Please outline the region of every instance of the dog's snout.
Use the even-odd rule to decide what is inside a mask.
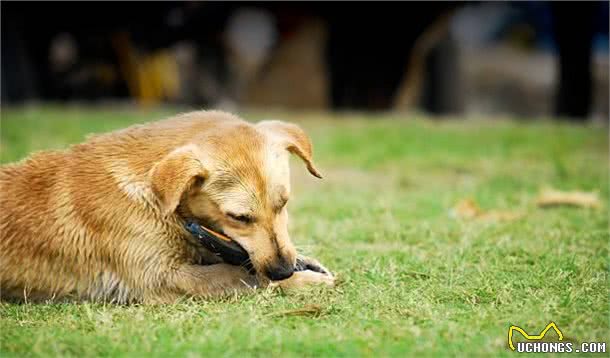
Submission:
[[[266,274],[268,278],[274,281],[287,279],[288,278],[292,276],[294,272],[294,268],[291,266],[271,266],[273,267],[269,267],[266,271]]]
[[[274,281],[287,279],[293,275],[294,271],[294,265],[293,265],[282,257],[281,256],[277,262],[269,266],[265,271],[266,276],[270,279]]]

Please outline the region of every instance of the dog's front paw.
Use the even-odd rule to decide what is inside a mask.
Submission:
[[[304,270],[300,271],[296,271],[290,278],[281,281],[277,281],[271,282],[270,287],[280,287],[284,289],[291,289],[300,288],[313,285],[325,285],[331,287],[333,287],[335,283],[335,278],[330,274],[317,272],[310,270]]]
[[[327,268],[326,268],[316,260],[312,258],[300,255],[296,259],[295,271],[302,271],[309,270],[327,275],[329,276],[333,276]]]

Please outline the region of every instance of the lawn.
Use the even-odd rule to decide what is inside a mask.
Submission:
[[[570,342],[604,341],[610,344],[608,289],[608,127],[596,125],[581,126],[545,121],[463,119],[436,121],[417,115],[399,115],[291,113],[252,111],[247,117],[255,121],[269,116],[298,122],[312,137],[317,164],[325,178],[321,181],[307,175],[300,161],[293,160],[293,194],[290,204],[292,238],[299,249],[316,257],[337,274],[341,283],[334,289],[314,288],[294,293],[271,291],[204,302],[190,301],[168,306],[117,306],[106,304],[0,304],[0,357],[71,356],[364,356],[404,356],[409,354],[431,356],[508,356],[516,354],[507,348],[507,330],[512,323],[535,335],[553,320]],[[2,109],[0,150],[3,162],[18,160],[34,150],[63,147],[81,141],[88,133],[110,130],[172,114],[170,109],[146,111],[50,107],[36,107],[27,109]],[[564,207],[541,209],[534,204],[540,189],[549,187],[566,190],[597,191],[602,199],[601,209]],[[482,209],[519,213],[519,218],[507,220],[464,219],[450,215],[452,206],[464,199],[474,199]],[[305,307],[314,313],[296,314]]]

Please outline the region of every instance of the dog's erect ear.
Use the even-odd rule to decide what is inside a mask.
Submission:
[[[163,214],[168,215],[174,212],[179,204],[182,197],[185,192],[198,189],[207,177],[207,172],[197,156],[197,149],[193,146],[186,146],[177,149],[170,153],[159,162],[155,164],[151,172],[151,180],[152,190],[159,200]]]
[[[294,124],[276,120],[259,121],[256,126],[260,129],[270,134],[281,142],[289,152],[297,155],[306,163],[308,171],[313,175],[319,178],[323,178],[314,165],[312,158],[312,145],[310,139],[304,131],[298,126]]]

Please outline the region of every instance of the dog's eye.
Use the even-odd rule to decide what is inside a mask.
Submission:
[[[247,224],[253,222],[253,218],[251,216],[247,215],[242,215],[231,213],[227,213],[227,217],[228,216],[232,219]]]

